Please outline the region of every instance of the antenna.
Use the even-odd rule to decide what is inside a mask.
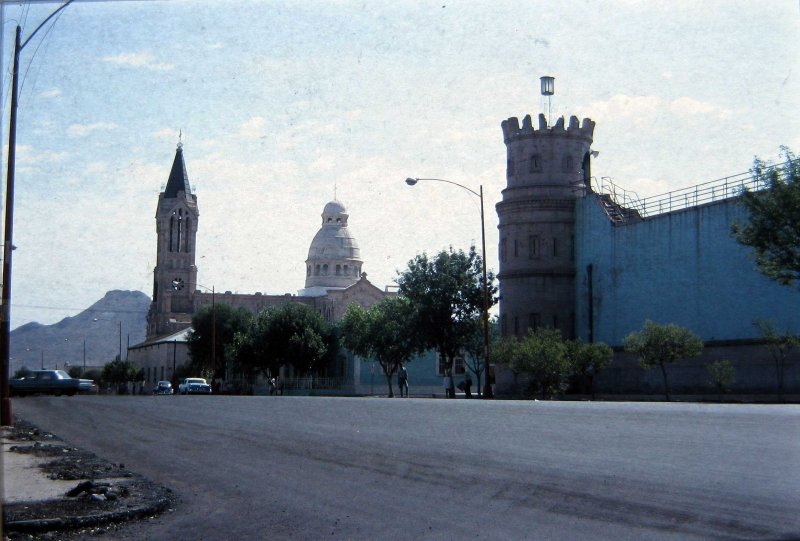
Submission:
[[[554,77],[550,76],[540,76],[541,88],[541,95],[547,97],[547,122],[549,127],[551,123],[551,97],[554,93]]]

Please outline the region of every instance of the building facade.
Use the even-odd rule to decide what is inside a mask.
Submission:
[[[746,209],[738,203],[742,188],[759,189],[748,175],[713,182],[642,201],[628,197],[624,190],[598,182],[591,176],[593,121],[571,117],[566,128],[562,117],[551,128],[541,114],[537,130],[527,115],[520,126],[517,118],[510,118],[500,124],[507,149],[507,184],[496,207],[499,219],[500,332],[503,337],[520,336],[540,326],[559,329],[564,338],[606,343],[616,349],[614,364],[594,379],[599,393],[659,393],[662,387],[660,374],[639,370],[636,360],[622,351],[625,336],[644,327],[645,320],[682,325],[701,337],[706,345],[702,358],[672,364],[670,382],[675,392],[695,393],[712,392],[706,365],[721,358],[733,361],[737,376],[737,393],[771,393],[776,389],[775,364],[753,322],[770,319],[779,331],[800,334],[800,290],[780,285],[759,273],[747,247],[742,246],[730,235],[733,224],[748,221]],[[499,395],[519,395],[523,388],[515,375],[502,366],[495,369]],[[800,394],[800,368],[796,352],[785,373],[786,391]]]
[[[187,341],[193,314],[203,307],[216,303],[245,308],[255,314],[267,309],[291,303],[300,303],[316,309],[327,321],[334,323],[341,319],[350,303],[367,309],[394,293],[377,287],[367,279],[356,238],[349,227],[349,215],[344,205],[336,200],[328,202],[322,210],[320,229],[311,241],[305,265],[304,287],[295,294],[270,295],[259,292],[248,294],[206,288],[197,283],[198,269],[196,265],[196,246],[199,217],[198,197],[192,192],[184,159],[183,146],[179,143],[166,186],[159,196],[156,214],[156,265],[154,269],[153,296],[147,319],[147,336],[144,342],[128,348],[128,358],[141,368],[146,379],[144,390],[161,379],[174,380],[175,371],[189,359]],[[329,381],[335,381],[336,391],[351,394],[366,394],[374,386],[374,377],[367,378],[360,359],[347,352],[342,352],[339,359],[326,375]],[[431,392],[438,384],[435,362],[424,356],[426,368],[414,368],[427,376],[416,381]]]

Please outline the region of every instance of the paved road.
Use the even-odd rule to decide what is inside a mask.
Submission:
[[[123,531],[131,539],[401,539],[748,539],[771,540],[800,539],[800,407],[788,406],[536,402],[355,398],[254,397],[29,397],[14,400],[15,414],[78,445],[173,488],[183,497],[177,512]]]

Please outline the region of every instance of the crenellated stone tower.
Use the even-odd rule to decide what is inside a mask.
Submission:
[[[182,149],[183,145],[179,142],[166,187],[159,197],[156,215],[157,239],[157,256],[154,275],[153,299],[148,315],[148,323],[147,334],[148,338],[180,330],[190,325],[193,311],[193,296],[196,290],[197,268],[195,264],[196,240],[199,214],[196,195],[192,194],[184,161]]]
[[[538,130],[533,127],[530,115],[524,117],[521,128],[516,116],[505,120],[501,125],[507,150],[507,186],[502,192],[502,201],[496,205],[499,221],[499,246],[500,330],[502,336],[523,336],[529,328],[547,327],[559,329],[564,338],[571,339],[575,336],[575,261],[574,244],[575,200],[589,187],[591,146],[595,123],[586,117],[581,123],[572,115],[566,128],[563,116],[551,127],[540,113]]]

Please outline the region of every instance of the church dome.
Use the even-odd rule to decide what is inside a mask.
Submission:
[[[323,209],[321,227],[311,242],[306,263],[306,288],[318,287],[329,288],[342,288],[347,287],[357,282],[360,276],[362,263],[358,244],[348,227],[348,216],[345,206],[340,202],[336,200],[327,203]]]

